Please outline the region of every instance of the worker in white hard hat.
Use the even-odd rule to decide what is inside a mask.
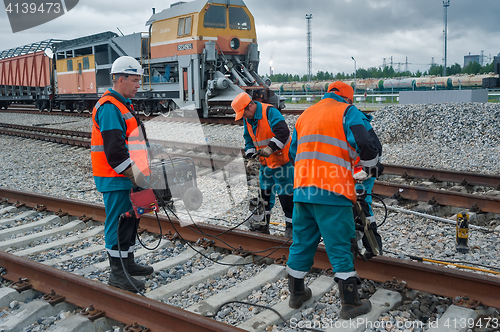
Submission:
[[[121,215],[133,209],[129,194],[132,187],[147,187],[147,177],[150,173],[148,162],[144,127],[134,109],[130,98],[134,97],[140,87],[139,83],[143,72],[141,65],[133,58],[129,56],[121,56],[113,62],[111,70],[113,87],[105,92],[94,107],[92,115],[93,125],[91,143],[91,150],[92,168],[97,190],[102,193],[106,212],[105,229],[105,244],[111,268],[108,284],[112,286],[134,292],[143,288],[145,283],[130,276],[145,276],[155,272],[151,266],[143,266],[135,263],[133,252],[139,219],[134,216],[122,220],[118,234],[119,219]],[[125,275],[124,267],[129,275]]]

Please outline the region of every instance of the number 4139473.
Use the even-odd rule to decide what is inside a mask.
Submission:
[[[465,319],[467,318],[461,318],[447,319],[443,326],[450,328],[475,328],[473,327],[482,328],[491,328],[496,329],[500,327],[499,319],[490,317],[484,317],[477,320],[471,318]]]
[[[9,3],[6,7],[6,12],[10,14],[26,14],[45,13],[50,14],[48,13],[53,13],[57,14],[61,12],[61,3],[55,2],[57,3],[42,3],[40,4],[23,2],[25,3]]]

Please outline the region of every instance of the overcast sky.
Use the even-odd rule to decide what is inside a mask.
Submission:
[[[307,29],[306,14],[312,14],[312,72],[325,71],[335,74],[339,72],[350,73],[354,72],[354,62],[351,57],[355,58],[357,68],[380,67],[384,60],[389,65],[392,57],[394,68],[404,70],[406,61],[411,72],[427,70],[432,62],[443,65],[444,45],[443,39],[444,13],[443,0],[245,0],[255,19],[261,60],[259,68],[260,75],[269,74],[271,60],[274,73],[285,73],[303,75],[307,74]],[[106,31],[118,32],[118,28],[125,34],[147,30],[145,23],[151,15],[153,6],[157,13],[177,1],[153,0],[137,1],[125,0],[81,0],[74,9],[51,22],[17,33],[12,32],[5,10],[0,10],[0,51],[47,39],[70,39]],[[483,50],[485,63],[500,52],[500,0],[451,0],[448,9],[448,47],[447,66],[458,63],[463,67],[465,54],[480,55]]]

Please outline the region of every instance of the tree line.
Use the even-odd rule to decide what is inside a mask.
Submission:
[[[368,69],[361,68],[356,70],[356,79],[377,78],[387,78],[410,77],[419,77],[429,75],[439,76],[443,73],[443,65],[432,64],[428,71],[411,73],[410,71],[397,71],[391,66],[387,66],[383,68],[379,67],[372,67]],[[448,76],[460,74],[486,74],[484,73],[494,72],[493,63],[482,66],[477,62],[473,61],[463,68],[457,63],[447,68],[446,72]],[[354,74],[338,73],[335,76],[333,73],[319,71],[312,78],[313,81],[342,80],[354,78]],[[269,76],[272,82],[285,82],[300,81],[305,82],[309,81],[307,74],[299,78],[299,75],[283,74],[274,74]]]

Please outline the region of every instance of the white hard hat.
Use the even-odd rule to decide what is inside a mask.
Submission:
[[[113,62],[111,70],[111,74],[120,74],[139,75],[143,75],[143,70],[139,62],[132,57],[128,56],[121,56]]]

